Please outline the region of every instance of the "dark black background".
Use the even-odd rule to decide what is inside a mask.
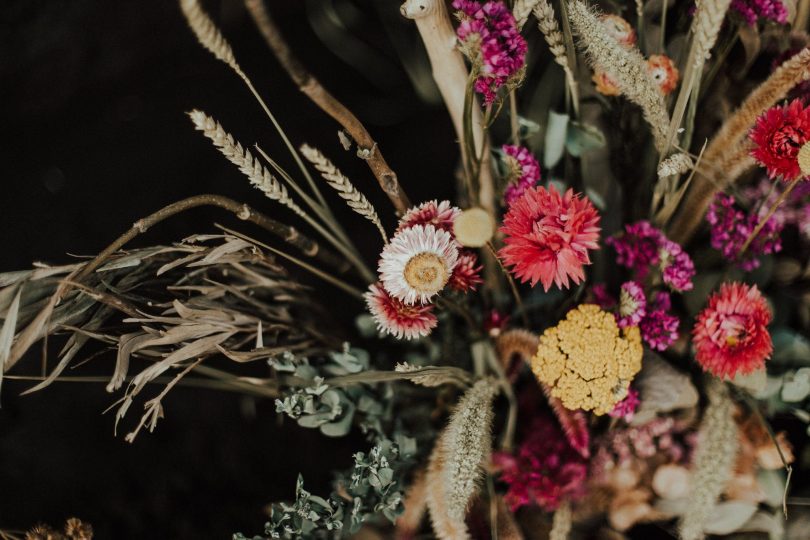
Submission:
[[[70,254],[88,255],[96,253],[139,218],[174,200],[204,192],[221,193],[249,203],[283,220],[291,216],[266,200],[194,130],[184,112],[199,107],[218,119],[246,145],[256,142],[292,170],[293,166],[266,118],[236,76],[197,44],[173,0],[59,1],[3,0],[0,13],[0,272],[26,268],[34,261],[67,262]],[[98,538],[228,538],[234,531],[260,532],[263,504],[293,495],[296,472],[302,471],[313,491],[328,492],[328,469],[349,467],[358,439],[333,441],[289,424],[280,426],[272,403],[212,391],[177,388],[164,401],[166,415],[153,435],[145,431],[132,446],[113,434],[113,415],[101,413],[119,397],[105,392],[102,384],[57,383],[34,395],[19,396],[31,383],[5,380],[0,401],[0,529],[26,529],[41,521],[59,526],[72,515],[94,524]],[[289,41],[308,66],[366,123],[415,201],[448,193],[452,180],[453,128],[440,106],[419,100],[369,2],[356,1],[357,12],[346,12],[347,32],[362,41],[338,40],[352,58],[374,58],[374,69],[361,72],[339,58],[312,30],[304,0],[270,0],[271,8]],[[373,201],[389,226],[394,214],[363,163],[341,149],[336,136],[337,125],[299,94],[270,54],[238,0],[205,3],[233,46],[239,60],[296,144],[306,141],[321,146]],[[165,222],[136,241],[136,245],[175,241],[189,234],[213,231],[213,221],[247,227],[220,211],[200,209]],[[37,373],[41,356],[37,350],[16,367],[14,373]],[[414,31],[409,21],[393,19],[403,36]],[[368,231],[360,217],[346,215],[351,228]],[[96,370],[107,373],[108,357],[94,360]],[[377,244],[369,241],[363,250],[372,258]],[[398,1],[376,3],[397,12]]]

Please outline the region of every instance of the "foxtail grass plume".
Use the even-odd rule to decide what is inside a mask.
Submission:
[[[470,538],[464,521],[469,503],[478,490],[483,471],[482,467],[491,450],[491,425],[493,416],[492,403],[498,389],[498,383],[491,379],[482,379],[475,383],[462,397],[451,417],[447,426],[440,436],[431,456],[427,474],[427,503],[435,534],[440,538],[455,539]]]
[[[729,392],[724,383],[714,379],[709,382],[708,391],[709,402],[704,414],[698,433],[698,441],[693,462],[692,487],[685,511],[679,523],[680,536],[681,540],[701,540],[705,537],[704,528],[728,482],[732,476],[738,447],[738,432],[733,416],[733,403],[729,396]]]

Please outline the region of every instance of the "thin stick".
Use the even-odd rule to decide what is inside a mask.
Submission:
[[[799,182],[803,180],[803,176],[799,176],[792,181],[770,208],[765,217],[761,219],[755,228],[747,238],[738,255],[738,259],[742,257],[753,241],[758,235],[775,212],[785,201],[792,190]]]
[[[500,260],[494,247],[491,242],[487,242],[487,246],[490,252],[507,279],[514,298],[515,299],[517,311],[521,314],[522,321],[525,327],[528,328],[529,324],[528,318],[524,309],[520,295],[516,285],[511,275]]]
[[[324,88],[321,84],[299,61],[293,54],[266,8],[263,0],[245,0],[245,4],[260,32],[277,59],[301,92],[311,99],[318,107],[339,123],[354,140],[372,172],[400,215],[406,211],[411,205],[399,183],[396,174],[389,166],[382,155],[377,144],[356,116]]]
[[[509,93],[510,113],[510,124],[512,144],[517,145],[519,144],[519,125],[517,103],[515,90],[513,90]]]
[[[786,520],[788,517],[787,506],[787,496],[792,475],[793,469],[787,462],[780,445],[770,425],[765,418],[756,403],[749,399],[749,406],[752,408],[766,430],[777,450],[778,454],[787,474],[783,494],[782,505],[785,518]]]

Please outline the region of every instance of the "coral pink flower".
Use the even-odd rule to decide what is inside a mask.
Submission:
[[[367,306],[377,325],[378,330],[384,334],[389,334],[400,339],[412,339],[428,335],[437,324],[437,319],[433,312],[432,304],[420,305],[408,305],[390,295],[379,283],[371,285],[364,296]]]
[[[501,471],[500,479],[509,486],[504,499],[512,512],[527,504],[536,504],[548,511],[555,510],[563,500],[575,500],[583,495],[585,480],[587,476],[587,461],[570,447],[564,436],[551,419],[544,417],[536,417],[532,423],[525,439],[521,444],[516,455],[500,452],[493,454],[493,462]]]
[[[738,373],[747,374],[764,366],[766,359],[772,354],[772,343],[767,327],[771,320],[771,314],[766,302],[757,287],[735,282],[723,284],[718,292],[711,296],[707,307],[698,315],[693,331],[693,340],[696,350],[696,359],[703,369],[719,377],[732,377]]]
[[[616,82],[605,72],[597,69],[592,76],[592,80],[595,85],[595,89],[601,94],[607,96],[617,96],[621,94],[621,92]]]
[[[425,202],[408,210],[400,219],[397,232],[410,228],[416,225],[433,225],[438,229],[446,231],[452,234],[454,220],[461,212],[459,208],[452,206],[450,202],[445,200],[440,202],[434,200]]]
[[[459,256],[457,264],[449,280],[448,285],[454,289],[463,292],[475,290],[476,286],[484,282],[483,281],[480,274],[483,267],[478,264],[478,258],[475,252],[470,250],[461,250]]]
[[[599,225],[600,216],[591,201],[569,190],[563,196],[552,186],[548,191],[543,187],[530,188],[510,206],[500,230],[505,235],[504,246],[498,253],[506,266],[512,267],[512,273],[523,282],[530,281],[533,287],[540,281],[546,292],[553,283],[562,288],[569,288],[569,280],[578,285],[584,278],[583,266],[590,263],[588,249],[598,249]]]
[[[601,22],[611,37],[617,41],[621,45],[628,48],[633,46],[636,42],[636,34],[631,24],[627,20],[617,15],[607,14],[601,16]]]
[[[788,105],[772,107],[760,116],[750,134],[750,138],[754,144],[754,148],[751,154],[758,162],[766,168],[770,177],[782,176],[784,181],[790,181],[802,175],[798,159],[799,150],[810,141],[810,107],[804,107],[801,101],[796,99]]]
[[[651,55],[647,61],[647,66],[648,72],[652,78],[657,83],[663,95],[668,95],[676,88],[679,78],[679,71],[671,59],[664,55]]]

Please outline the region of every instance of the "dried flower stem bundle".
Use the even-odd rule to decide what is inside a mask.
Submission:
[[[666,148],[666,130],[669,125],[669,118],[662,93],[658,89],[648,72],[645,60],[636,48],[624,48],[609,34],[594,12],[582,2],[578,0],[570,3],[570,19],[577,34],[580,38],[580,44],[592,65],[608,74],[617,84],[622,94],[642,109],[644,117],[650,127],[656,149],[662,154]]]
[[[571,98],[575,113],[579,115],[579,89],[573,73],[573,67],[570,65],[563,34],[556,19],[554,10],[548,0],[539,0],[534,7],[533,12],[538,21],[538,26],[545,39],[554,58],[554,60],[564,71],[567,86],[571,94]]]
[[[267,197],[280,203],[302,218],[348,258],[366,280],[373,281],[374,276],[353,250],[334,236],[299,207],[290,197],[285,187],[262,164],[213,118],[198,110],[193,110],[189,115],[197,130],[201,131],[220,151],[231,162],[248,178],[252,185],[263,192]]]
[[[715,379],[711,379],[707,388],[709,400],[698,434],[699,440],[695,453],[693,471],[693,483],[687,506],[679,524],[680,536],[681,540],[700,540],[704,538],[704,527],[732,475],[738,446],[737,427],[733,417],[733,403],[725,384]]]
[[[432,453],[427,473],[427,503],[436,536],[445,539],[460,539],[470,537],[464,521],[469,503],[478,490],[481,479],[483,463],[491,451],[491,426],[493,415],[492,402],[498,390],[498,383],[492,379],[482,379],[466,392],[459,402],[447,426],[440,436]]]
[[[398,180],[396,173],[391,169],[380,152],[377,144],[357,117],[330,93],[322,85],[300,62],[284,40],[282,34],[267,10],[264,0],[245,0],[245,5],[262,35],[277,59],[301,92],[308,96],[321,109],[338,122],[354,140],[358,147],[358,153],[366,162],[399,214],[403,213],[411,205]]]
[[[363,194],[359,192],[346,176],[341,173],[339,169],[318,150],[305,144],[300,149],[305,158],[312,163],[329,185],[339,193],[340,197],[344,199],[352,210],[364,217],[376,226],[385,244],[389,241],[375,209]]]
[[[695,177],[670,227],[669,234],[676,242],[685,243],[692,237],[703,221],[703,217],[715,194],[730,185],[748,168],[755,163],[749,155],[746,135],[760,114],[780,100],[785,98],[790,90],[803,81],[810,79],[810,48],[806,48],[783,64],[765,81],[754,90],[732,116],[726,121],[710,143],[705,152],[703,161],[709,164],[710,170],[698,173]]]

